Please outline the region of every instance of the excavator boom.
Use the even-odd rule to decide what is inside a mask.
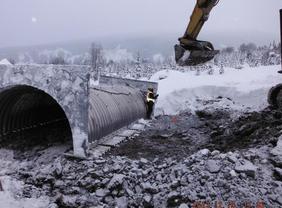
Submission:
[[[184,34],[183,37],[179,38],[179,44],[175,45],[175,59],[177,63],[182,66],[188,66],[201,64],[213,59],[214,57],[220,51],[214,50],[213,46],[210,42],[206,41],[202,41],[196,40],[204,24],[208,19],[210,13],[214,6],[216,6],[219,0],[197,0],[197,2],[190,18],[190,21]]]

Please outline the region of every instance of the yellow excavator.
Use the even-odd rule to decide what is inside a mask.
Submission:
[[[179,38],[179,44],[175,44],[175,59],[177,64],[181,66],[191,66],[200,64],[204,63],[213,59],[215,55],[219,53],[219,51],[214,49],[214,48],[211,42],[196,40],[205,22],[208,20],[211,10],[218,4],[219,0],[197,0],[197,2],[190,18],[190,21],[186,30],[183,37]]]
[[[213,59],[215,55],[216,55],[220,52],[214,49],[213,45],[210,42],[197,40],[197,38],[205,22],[208,20],[211,10],[218,4],[219,0],[197,0],[195,7],[191,16],[190,21],[186,30],[183,37],[179,38],[179,44],[174,45],[175,53],[175,60],[178,65],[183,66],[190,66],[202,64]],[[271,107],[282,109],[282,83],[271,88],[268,94],[268,102]],[[282,42],[282,8],[280,11],[280,16],[281,40]],[[277,72],[282,74],[282,70]],[[282,53],[282,46],[281,48],[281,55]]]

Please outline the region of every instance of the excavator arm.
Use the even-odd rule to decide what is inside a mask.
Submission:
[[[208,19],[211,11],[217,4],[220,0],[197,0],[197,2],[190,18],[190,21],[184,34],[183,37],[179,38],[179,44],[175,45],[175,59],[177,63],[182,66],[188,66],[201,64],[213,59],[214,57],[220,51],[214,50],[213,46],[210,42],[206,41],[202,41],[196,40],[204,24]]]

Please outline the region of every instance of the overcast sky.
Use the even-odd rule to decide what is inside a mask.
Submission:
[[[0,47],[17,46],[24,46],[72,40],[78,40],[87,38],[106,37],[112,38],[118,36],[127,38],[139,36],[154,36],[158,35],[163,36],[175,34],[179,36],[183,34],[196,1],[197,0],[0,0]],[[237,33],[239,38],[244,34],[251,41],[258,36],[264,39],[273,39],[278,40],[279,34],[279,9],[282,8],[282,0],[221,0],[217,7],[215,7],[210,16],[210,20],[206,24],[201,34],[201,39],[209,39],[209,34],[220,34],[235,39]]]

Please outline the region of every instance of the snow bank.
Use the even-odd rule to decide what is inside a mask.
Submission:
[[[226,98],[232,98],[232,103],[229,99],[226,104],[220,103],[223,105],[228,105],[232,104],[235,108],[242,109],[250,108],[253,110],[257,110],[267,106],[267,94],[269,89],[276,84],[282,82],[282,77],[276,72],[280,69],[280,65],[278,66],[263,66],[255,68],[247,68],[240,70],[230,68],[226,68],[224,74],[220,74],[216,69],[213,75],[209,75],[206,71],[197,76],[195,71],[186,72],[184,73],[176,71],[162,71],[158,72],[152,76],[151,81],[157,81],[159,84],[159,99],[156,105],[156,114],[175,114],[183,110],[189,109],[193,111],[202,105],[198,106],[199,100],[205,100],[214,99],[220,96]]]

